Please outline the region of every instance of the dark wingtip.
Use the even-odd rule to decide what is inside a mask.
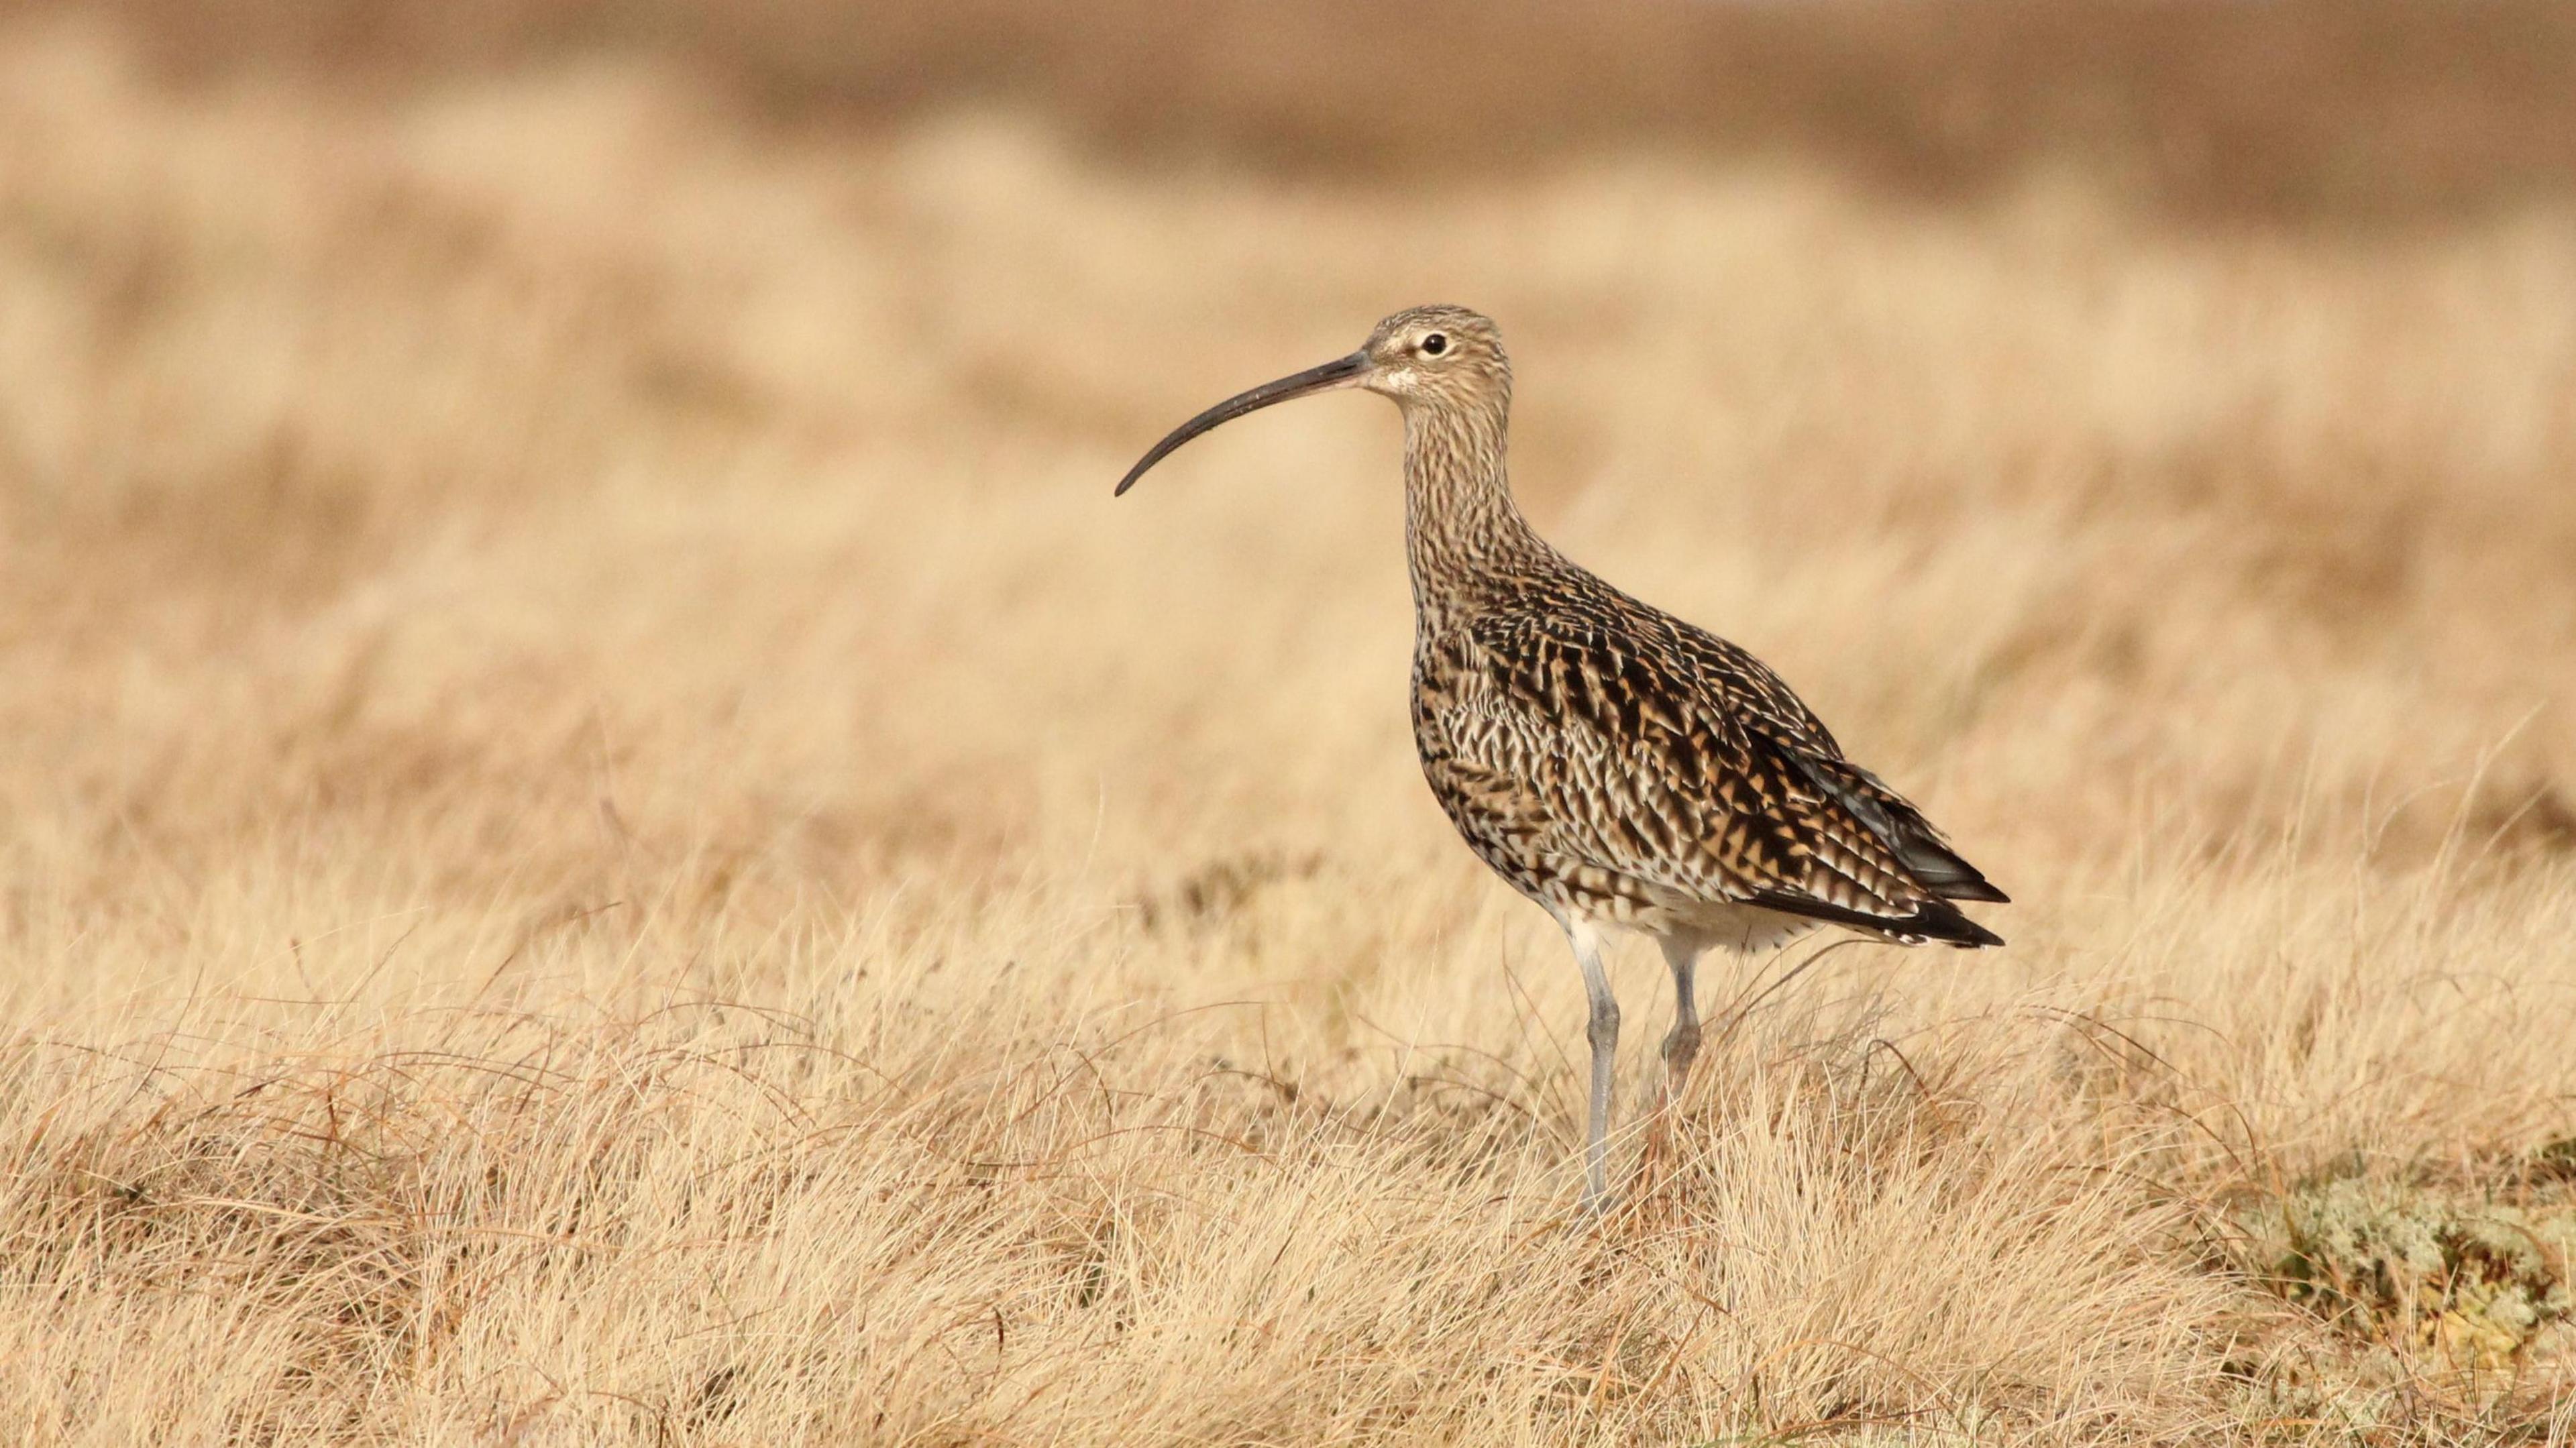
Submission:
[[[1922,905],[1915,914],[1918,931],[1929,939],[1941,941],[1962,949],[1972,949],[2002,946],[2006,943],[2001,936],[1986,928],[1944,900],[1935,900]]]
[[[1990,903],[2009,903],[2008,897],[1971,864],[1939,838],[1919,817],[1903,821],[1891,840],[1901,861],[1923,886],[1940,898]]]
[[[1955,948],[1969,949],[1999,947],[2006,944],[2004,938],[1963,915],[1959,922],[1961,928],[1958,933],[1947,938]]]
[[[1973,949],[2001,946],[2006,943],[2001,936],[1987,929],[1945,901],[1935,900],[1922,905],[1908,924],[1912,933],[1962,949]]]
[[[1968,949],[2002,946],[2005,939],[1975,922],[1943,899],[1924,900],[1910,916],[1879,916],[1777,891],[1759,891],[1748,897],[1749,902],[1787,913],[1872,931],[1910,943],[1938,942]]]

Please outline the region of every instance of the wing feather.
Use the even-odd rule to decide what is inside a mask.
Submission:
[[[1778,676],[1737,647],[1599,587],[1611,597],[1589,607],[1491,613],[1468,622],[1474,653],[1531,754],[1514,770],[1551,826],[1549,850],[1609,875],[1712,903],[1745,903],[1916,940],[1972,945],[2001,943],[1947,902],[2003,898],[1909,803],[1845,757],[1829,732]]]

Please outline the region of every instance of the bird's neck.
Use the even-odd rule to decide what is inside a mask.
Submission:
[[[1538,558],[1546,551],[1511,499],[1506,471],[1507,401],[1486,406],[1406,408],[1405,457],[1408,562],[1417,609],[1426,626],[1472,603],[1480,585],[1496,575]]]

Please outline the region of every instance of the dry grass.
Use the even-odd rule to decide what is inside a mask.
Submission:
[[[1654,152],[1440,183],[1175,177],[1083,158],[1007,110],[782,136],[646,62],[566,62],[369,99],[256,73],[167,90],[107,31],[30,21],[0,35],[0,1062],[0,1416],[30,1442],[577,1444],[2027,1441],[2571,1442],[2571,1353],[2558,1317],[2506,1341],[2462,1313],[2566,1290],[2560,1226],[2450,1262],[2440,1222],[2563,1224],[2576,1104],[2576,212],[2559,200],[2378,234],[2174,229],[2078,176],[2040,173],[1975,204],[1925,210],[1777,165]],[[1660,1146],[1626,1136],[1627,1207],[1597,1226],[1574,1218],[1579,986],[1548,926],[1458,850],[1413,774],[1400,698],[1408,647],[1392,420],[1366,398],[1319,402],[1211,438],[1114,507],[1106,489],[1143,442],[1217,393],[1342,350],[1383,310],[1437,296],[1497,313],[1522,360],[1521,490],[1548,531],[1619,581],[1756,647],[2017,896],[1993,956],[1843,946],[1711,983],[1739,1011]],[[1656,962],[1620,962],[1634,1040],[1661,1033]]]

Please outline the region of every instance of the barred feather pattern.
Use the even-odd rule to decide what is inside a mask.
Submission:
[[[1777,675],[1743,649],[1630,597],[1564,557],[1529,528],[1510,498],[1504,464],[1511,377],[1492,323],[1461,308],[1422,308],[1390,318],[1381,329],[1435,324],[1471,343],[1482,367],[1458,369],[1446,390],[1426,389],[1406,403],[1407,550],[1418,616],[1411,715],[1424,771],[1434,795],[1474,852],[1513,886],[1564,920],[1618,925],[1746,952],[1831,923],[1904,944],[2001,945],[1952,901],[2005,899],[1911,804],[1847,758],[1831,733]]]

